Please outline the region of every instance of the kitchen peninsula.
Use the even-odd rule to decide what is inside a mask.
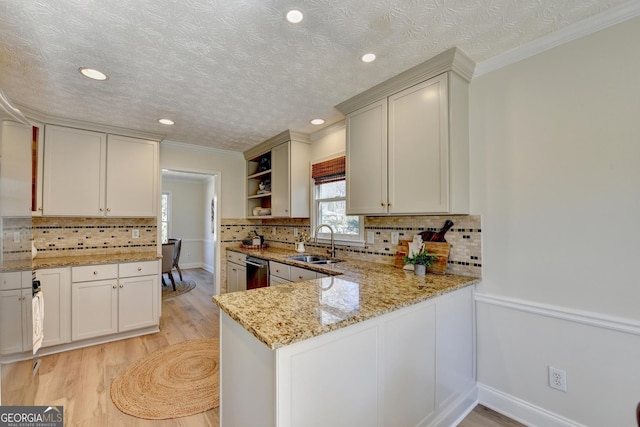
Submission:
[[[214,301],[221,309],[221,427],[255,425],[286,427],[293,426],[406,426],[450,425],[475,403],[475,375],[473,289],[479,278],[451,275],[418,275],[386,265],[349,260],[316,268],[318,272],[331,275],[318,279],[214,296]],[[294,252],[281,249],[237,251],[294,266],[302,264],[289,258]]]

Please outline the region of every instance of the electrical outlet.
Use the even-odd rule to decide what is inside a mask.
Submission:
[[[298,229],[296,226],[293,231],[294,236],[298,236]]]
[[[391,243],[395,245],[397,245],[399,242],[399,232],[391,232]]]
[[[549,387],[560,390],[560,391],[567,392],[567,380],[566,371],[550,366],[548,366],[549,383]]]
[[[13,242],[16,243],[20,243],[20,233],[19,231],[15,231],[13,234]]]
[[[272,235],[276,235],[276,227],[272,227],[271,235],[272,233]]]
[[[133,229],[132,232],[132,238],[139,238],[139,230],[137,229]]]
[[[375,233],[371,231],[368,231],[367,234],[367,243],[373,244],[374,242],[375,244]]]

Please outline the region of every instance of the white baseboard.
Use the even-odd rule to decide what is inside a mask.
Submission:
[[[587,427],[578,423],[513,396],[504,393],[498,390],[478,382],[477,389],[478,404],[479,403],[525,425],[532,426],[557,427]]]
[[[477,388],[475,382],[472,382],[465,393],[464,393],[448,405],[446,409],[442,411],[440,415],[429,424],[429,426],[438,427],[443,427],[456,426],[474,409],[477,404]]]

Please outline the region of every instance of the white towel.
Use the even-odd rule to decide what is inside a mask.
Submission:
[[[44,335],[43,327],[44,313],[44,303],[43,292],[40,291],[35,294],[32,299],[33,337],[33,354],[35,355],[41,346],[43,341]]]

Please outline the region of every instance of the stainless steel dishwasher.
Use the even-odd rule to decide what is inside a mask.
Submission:
[[[269,286],[269,261],[254,257],[248,256],[245,261],[247,278],[247,290],[252,289]]]

